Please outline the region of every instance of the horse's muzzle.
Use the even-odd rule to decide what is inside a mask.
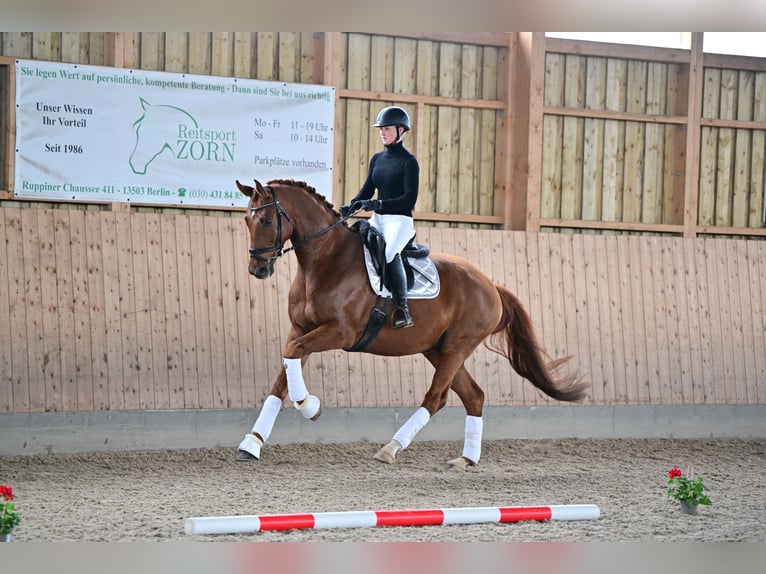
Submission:
[[[259,262],[250,264],[248,268],[248,272],[253,276],[259,279],[267,279],[273,274],[274,268],[273,262],[265,262],[259,261]]]

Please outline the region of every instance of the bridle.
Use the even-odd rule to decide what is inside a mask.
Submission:
[[[266,185],[265,187],[272,196],[272,201],[268,203],[254,207],[248,206],[248,212],[253,213],[269,207],[274,206],[276,210],[277,220],[277,235],[274,243],[271,247],[253,248],[249,248],[249,256],[265,263],[272,265],[277,259],[329,231],[338,225],[346,221],[350,216],[342,217],[332,224],[322,229],[315,233],[305,237],[302,241],[286,249],[282,249],[284,241],[282,237],[283,231],[282,216],[294,226],[295,224],[293,218],[283,209],[272,186]],[[262,253],[273,252],[272,256],[268,258],[260,256]]]

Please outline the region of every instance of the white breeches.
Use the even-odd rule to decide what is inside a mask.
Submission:
[[[386,253],[385,251],[386,262],[390,263],[396,255],[400,253],[406,245],[416,236],[413,219],[410,217],[402,215],[381,214],[373,213],[369,220],[370,224],[383,234],[386,244]]]

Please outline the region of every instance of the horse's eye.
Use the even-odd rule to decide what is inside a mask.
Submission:
[[[265,225],[271,225],[273,221],[271,218],[268,218],[263,221],[264,226]]]

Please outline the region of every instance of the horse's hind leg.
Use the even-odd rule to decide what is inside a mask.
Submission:
[[[443,345],[441,351],[424,354],[434,366],[435,370],[431,385],[425,396],[421,405],[397,431],[390,442],[380,449],[373,457],[379,461],[393,464],[398,452],[407,448],[416,435],[447,402],[447,395],[456,373],[461,369],[464,356],[459,350],[453,349],[446,350],[448,345]]]
[[[448,467],[455,470],[464,470],[469,466],[474,466],[478,464],[480,458],[483,429],[483,420],[482,416],[484,397],[484,393],[467,370],[464,363],[456,374],[451,387],[460,398],[466,410],[464,441],[462,456],[448,461]]]

